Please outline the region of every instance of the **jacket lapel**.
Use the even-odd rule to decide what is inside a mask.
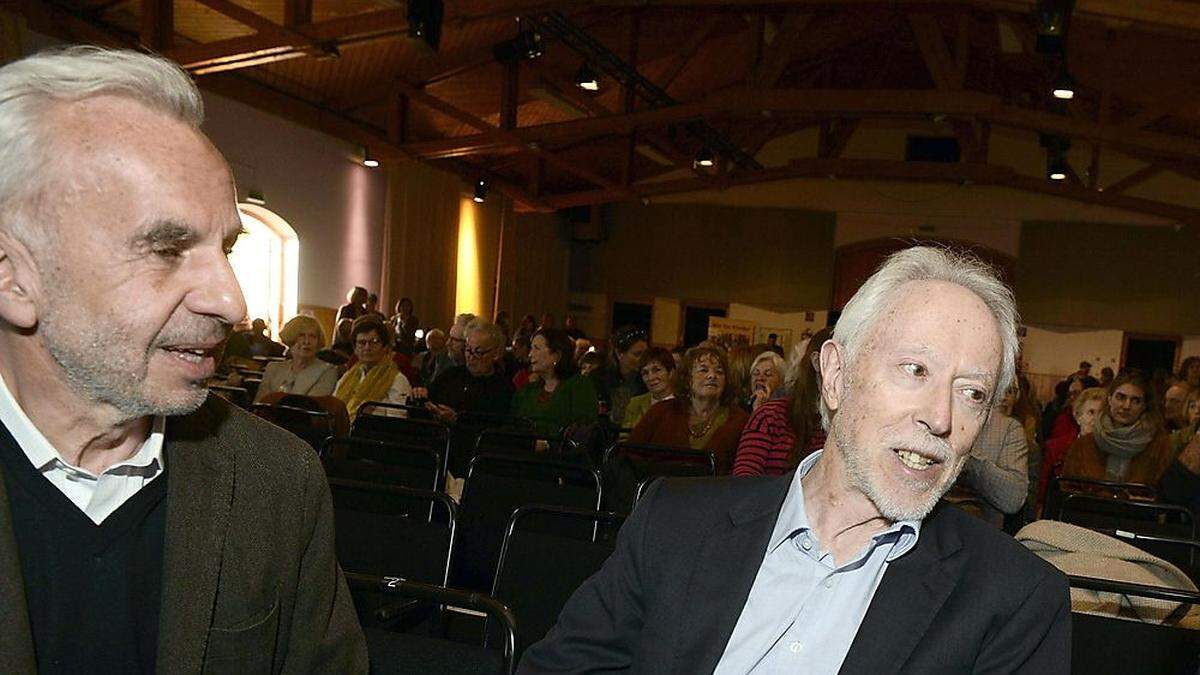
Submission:
[[[764,557],[769,539],[794,473],[756,483],[748,496],[729,510],[728,517],[719,523],[705,540],[697,554],[688,589],[681,602],[688,608],[680,632],[680,644],[675,656],[675,672],[686,673],[712,672],[719,661],[739,618]],[[754,479],[731,479],[749,483]]]
[[[201,672],[213,615],[234,484],[233,453],[217,441],[215,431],[223,421],[224,411],[209,402],[194,414],[168,421],[164,451],[169,475],[162,597],[157,665],[159,672]]]
[[[36,672],[36,663],[23,583],[23,574],[20,565],[13,528],[10,506],[2,469],[0,469],[0,615],[3,619],[3,628],[0,632],[0,672]],[[0,425],[0,442],[11,443],[12,439]]]
[[[844,673],[896,673],[901,669],[958,582],[966,556],[961,553],[962,544],[956,533],[940,525],[943,521],[937,517],[940,508],[923,522],[917,544],[909,553],[890,563],[867,611],[840,671]]]

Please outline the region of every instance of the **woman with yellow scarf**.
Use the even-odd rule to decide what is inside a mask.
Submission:
[[[411,393],[411,386],[404,374],[400,372],[390,356],[390,333],[380,319],[372,314],[356,320],[351,331],[351,337],[357,361],[340,379],[333,395],[345,404],[351,420],[355,418],[358,410],[365,402],[374,401],[407,404]]]

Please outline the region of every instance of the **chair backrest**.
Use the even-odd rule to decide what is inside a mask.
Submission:
[[[334,420],[330,413],[283,405],[259,403],[251,406],[251,412],[291,432],[305,441],[315,449],[319,448],[326,438],[334,434]]]
[[[241,408],[248,408],[251,402],[249,392],[246,388],[222,385],[209,385],[208,389],[214,394],[224,399],[234,405]]]
[[[515,620],[511,611],[502,603],[488,595],[409,581],[392,575],[380,576],[346,572],[345,576],[352,590],[386,594],[390,596],[459,607],[482,613],[503,633],[499,650],[470,645],[455,641],[369,629],[365,631],[372,672],[387,673],[407,672],[435,675],[454,673],[468,673],[510,675],[515,669]]]
[[[1072,612],[1072,673],[1078,675],[1149,673],[1165,675],[1195,675],[1200,667],[1200,631],[1173,626],[1150,624],[1112,617]],[[1194,606],[1200,602],[1200,593],[1071,576],[1070,587],[1185,603]]]
[[[1179,567],[1195,583],[1200,583],[1200,541],[1187,538],[1159,536],[1114,529],[1099,529],[1102,533],[1128,542],[1141,550],[1163,559]]]
[[[617,442],[605,454],[602,470],[607,497],[603,507],[607,510],[629,514],[639,495],[639,486],[647,479],[664,476],[682,477],[713,476],[716,472],[715,455],[711,452],[670,446]]]
[[[440,448],[431,447],[431,443],[417,442],[390,442],[366,438],[344,437],[331,437],[326,440],[321,449],[322,459],[327,475],[332,478],[340,478],[439,491],[443,489],[445,469],[445,457]]]
[[[459,526],[451,568],[451,585],[487,592],[491,589],[506,528],[514,511],[523,506],[538,504],[596,511],[602,495],[598,471],[580,465],[537,457],[481,454],[471,461],[465,481],[459,511]]]
[[[1067,495],[1077,493],[1100,497],[1127,500],[1157,501],[1157,493],[1154,487],[1139,483],[1132,483],[1068,476],[1051,476],[1044,504],[1043,517],[1049,519],[1055,519]]]
[[[1192,513],[1185,507],[1167,504],[1106,498],[1077,493],[1065,494],[1056,519],[1092,529],[1116,529],[1151,535],[1196,539],[1196,521]]]
[[[616,540],[597,536],[602,525],[615,529],[624,519],[616,513],[543,506],[528,506],[517,509],[511,517],[504,538],[491,595],[511,608],[517,619],[516,651],[518,659],[525,648],[543,638],[553,625],[566,602],[579,586],[602,566],[614,549]]]
[[[574,458],[578,453],[578,448],[574,442],[557,435],[546,435],[527,430],[489,427],[480,430],[476,438],[474,454],[509,454],[527,456],[538,454],[548,457],[561,458]]]
[[[457,521],[457,508],[444,493],[330,477],[329,481],[334,509],[337,557],[344,569],[367,574],[386,574],[424,583],[445,584]]]

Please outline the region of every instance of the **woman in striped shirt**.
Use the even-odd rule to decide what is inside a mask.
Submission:
[[[794,469],[804,457],[824,445],[826,435],[821,425],[817,405],[820,388],[820,377],[816,359],[822,344],[832,336],[832,328],[824,328],[811,338],[803,351],[794,350],[786,380],[790,388],[790,395],[776,396],[757,406],[746,425],[740,439],[732,473],[736,476],[765,475],[782,475]]]

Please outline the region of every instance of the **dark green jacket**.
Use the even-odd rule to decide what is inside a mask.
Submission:
[[[327,482],[314,450],[292,435],[211,396],[197,412],[168,420],[163,453],[169,471],[162,597],[157,663],[157,673],[366,673],[368,668],[365,644],[343,576],[335,561],[332,509]],[[0,475],[0,615],[5,629],[0,630],[0,673],[36,673],[21,570],[13,533],[7,493]]]

